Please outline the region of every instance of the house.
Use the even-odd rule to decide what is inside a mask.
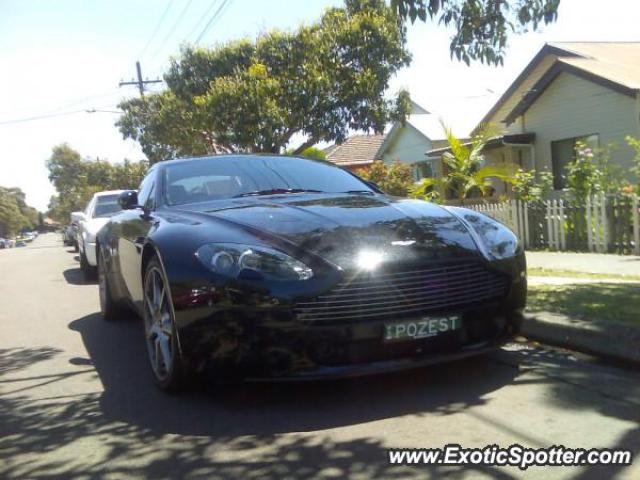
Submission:
[[[324,150],[329,161],[352,170],[368,166],[375,160],[381,160],[388,164],[397,161],[411,166],[416,180],[433,175],[429,159],[425,158],[424,151],[447,146],[446,136],[439,116],[428,111],[416,103],[412,102],[411,110],[404,123],[396,122],[392,124],[385,135],[353,135],[340,145],[333,145]],[[455,133],[463,138],[467,137],[470,129],[468,125],[466,130],[453,126]]]
[[[628,135],[640,138],[640,42],[572,42],[546,44],[537,54],[487,113],[475,129],[484,124],[492,124],[504,129],[504,134],[494,139],[484,151],[488,164],[514,163],[526,169],[549,170],[554,174],[554,190],[560,191],[566,187],[565,166],[573,160],[575,143],[581,141],[593,147],[605,147],[614,143],[617,147],[611,154],[610,163],[617,166],[633,180],[629,172],[634,154],[624,139]],[[434,149],[427,152],[428,157],[435,157],[442,152]]]
[[[384,135],[354,135],[347,138],[343,143],[332,145],[324,149],[326,160],[351,171],[354,171],[369,167],[374,161],[379,159],[378,155],[380,148],[384,141]]]

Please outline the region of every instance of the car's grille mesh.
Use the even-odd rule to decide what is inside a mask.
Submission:
[[[339,284],[329,292],[310,301],[296,303],[297,318],[302,321],[346,321],[409,317],[445,309],[449,310],[503,298],[508,291],[508,276],[488,269],[479,262],[467,262],[410,269],[403,271],[376,274],[362,273],[357,274],[352,278]]]

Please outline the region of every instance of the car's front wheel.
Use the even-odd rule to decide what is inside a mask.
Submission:
[[[179,350],[173,313],[170,303],[168,283],[159,260],[155,257],[150,260],[145,269],[143,286],[144,290],[144,298],[143,315],[148,356],[156,384],[164,390],[176,391],[183,387],[184,373],[184,368]]]

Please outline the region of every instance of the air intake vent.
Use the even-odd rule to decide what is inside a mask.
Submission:
[[[447,265],[438,265],[389,273],[360,273],[339,284],[329,292],[311,301],[300,302],[295,306],[298,320],[311,322],[358,321],[406,318],[443,310],[452,311],[461,308],[503,299],[507,295],[509,281],[506,275],[486,269],[483,265],[477,262],[463,262]]]

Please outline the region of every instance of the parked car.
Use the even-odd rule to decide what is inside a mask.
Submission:
[[[516,332],[521,324],[526,294],[525,257],[515,235],[503,225],[474,211],[391,197],[352,174],[324,161],[280,156],[225,155],[213,157],[160,162],[151,167],[138,190],[121,193],[119,201],[124,211],[111,217],[97,237],[100,307],[105,320],[118,320],[123,304],[132,307],[144,320],[146,346],[155,381],[163,389],[178,389],[189,371],[199,371],[206,366],[246,377],[309,378],[356,375],[417,367],[479,354],[495,348]]]
[[[25,247],[27,246],[27,242],[26,241],[21,239],[22,240],[17,240],[15,243],[15,247]]]
[[[66,246],[77,246],[76,239],[76,233],[75,229],[73,225],[70,224],[62,229],[62,234],[63,244]]]
[[[0,249],[2,249],[9,248],[8,243],[9,242],[5,239],[0,237]]]
[[[119,194],[123,192],[122,190],[114,190],[95,193],[83,212],[72,212],[72,219],[76,220],[77,227],[76,232],[76,240],[79,252],[81,270],[87,279],[93,279],[96,274],[96,236],[98,232],[108,221],[110,216],[118,212],[121,208],[118,202]]]

